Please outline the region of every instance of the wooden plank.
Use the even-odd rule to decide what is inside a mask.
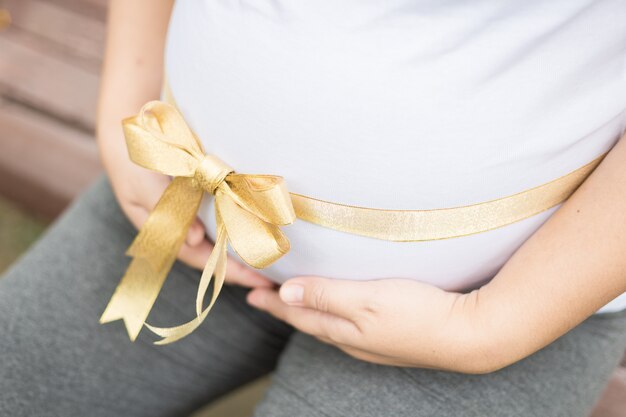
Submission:
[[[46,1],[80,14],[84,16],[100,20],[104,22],[106,19],[106,12],[108,0],[48,0]],[[159,1],[161,0],[154,0]]]
[[[27,108],[17,105],[0,102],[0,141],[1,145],[0,160],[0,193],[43,215],[51,218],[58,214],[70,200],[88,185],[102,170],[98,156],[96,143],[89,134],[79,131]]]
[[[99,84],[99,79],[98,75],[83,68],[79,68],[72,63],[43,53],[22,43],[17,39],[11,37],[6,34],[0,35],[0,94],[6,96],[59,118],[68,123],[74,123],[88,130],[93,130],[95,123],[95,117]]]
[[[12,18],[11,31],[22,31],[36,37],[43,47],[54,50],[58,53],[77,57],[88,61],[98,70],[103,52],[105,37],[105,24],[100,20],[88,17],[51,3],[35,0],[5,0],[5,7],[10,13]]]

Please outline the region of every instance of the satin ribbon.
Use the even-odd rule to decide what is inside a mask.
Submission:
[[[201,324],[213,306],[224,283],[228,242],[245,263],[255,268],[266,268],[290,250],[289,242],[279,227],[293,223],[296,217],[284,180],[281,176],[240,174],[213,154],[205,155],[200,143],[188,127],[182,116],[174,106],[160,101],[152,101],[143,106],[138,116],[123,120],[123,127],[130,158],[138,165],[174,177],[127,251],[133,259],[100,319],[101,323],[123,319],[131,341],[136,339],[149,313],[186,237],[188,229],[195,217],[205,191],[215,196],[216,234],[215,245],[202,272],[196,299],[196,318],[177,327],[164,328],[145,325],[162,338],[157,344],[171,343],[189,334]],[[215,279],[210,305],[203,309],[203,301],[213,275]]]
[[[567,174],[536,187],[509,196],[469,205],[444,208],[417,210],[403,210],[381,209],[353,206],[326,201],[290,192],[296,214],[299,219],[336,230],[367,237],[398,242],[408,242],[438,240],[462,237],[499,228],[530,217],[564,202],[594,170],[608,152],[607,151],[590,162]]]
[[[100,319],[101,323],[122,319],[125,323],[130,339],[135,340],[144,324],[161,338],[156,344],[171,343],[189,334],[201,324],[214,304],[224,283],[228,242],[247,265],[260,269],[267,267],[289,251],[289,242],[278,226],[291,224],[298,218],[327,228],[372,238],[401,242],[434,240],[459,237],[495,229],[530,217],[565,201],[596,168],[608,151],[578,169],[544,184],[509,196],[465,206],[420,210],[398,210],[361,207],[325,201],[287,191],[282,176],[238,174],[231,167],[214,155],[204,153],[200,142],[187,125],[177,108],[167,82],[164,86],[164,102],[154,101],[147,103],[137,116],[123,120],[123,125],[130,158],[139,165],[174,177],[126,253],[134,258]],[[196,299],[196,317],[185,324],[168,328],[154,327],[145,322],[199,207],[204,191],[214,195],[217,232],[215,245],[201,276]],[[213,275],[215,279],[210,304],[203,309],[203,302]]]

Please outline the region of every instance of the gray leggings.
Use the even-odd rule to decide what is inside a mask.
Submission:
[[[274,370],[271,386],[255,411],[256,417],[339,416],[416,416],[553,416],[586,417],[626,348],[626,311],[593,316],[547,347],[513,365],[491,374],[471,375],[413,368],[388,367],[359,361],[245,304],[246,289],[228,285],[222,292],[209,318],[197,332],[172,345],[156,346],[151,343],[155,338],[145,330],[135,343],[130,343],[120,322],[101,326],[97,321],[129,261],[123,254],[136,232],[117,205],[106,178],[99,179],[0,280],[0,416],[90,416],[182,416],[244,384]],[[193,300],[200,272],[177,262],[152,312],[150,322],[156,325],[174,325],[193,317]]]

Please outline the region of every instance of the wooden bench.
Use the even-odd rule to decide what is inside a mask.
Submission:
[[[10,12],[12,22],[0,35],[0,194],[10,197],[32,210],[52,218],[101,171],[94,136],[95,115],[99,77],[105,33],[106,0],[0,0],[0,8]],[[593,417],[626,417],[626,368],[619,368],[615,373],[602,399],[594,412]]]
[[[48,217],[53,217],[61,211],[70,199],[86,186],[101,170],[94,138],[95,113],[105,30],[106,0],[0,0],[0,8],[10,11],[12,23],[0,35],[0,139],[2,144],[0,154],[0,193]]]

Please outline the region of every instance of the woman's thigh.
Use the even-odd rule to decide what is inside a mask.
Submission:
[[[98,320],[129,262],[124,253],[136,233],[117,205],[106,178],[100,178],[0,280],[0,416],[161,416],[182,415],[244,383],[271,371],[291,332],[290,327],[248,306],[245,301],[246,289],[226,285],[204,325],[190,336],[172,345],[158,346],[152,343],[156,338],[145,329],[134,343],[130,342],[121,322],[99,325]],[[176,263],[149,317],[151,323],[157,325],[176,325],[193,317],[195,295],[200,271]]]
[[[302,333],[295,333],[281,358],[270,387],[255,413],[255,417],[356,416],[362,417],[387,416],[437,417],[496,416],[587,417],[613,370],[623,356],[626,345],[626,311],[598,316],[593,316],[545,348],[510,366],[489,374],[473,375],[415,368],[405,368],[376,365],[354,359],[338,349]]]

